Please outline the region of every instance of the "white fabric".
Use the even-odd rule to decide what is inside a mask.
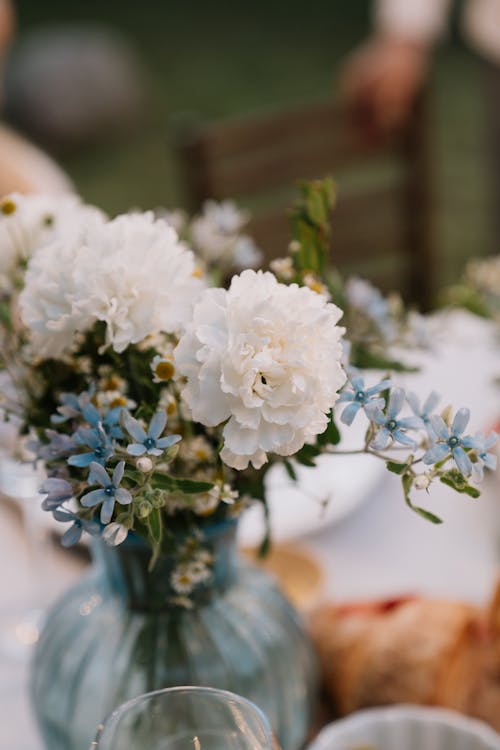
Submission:
[[[443,35],[447,26],[448,15],[451,8],[451,0],[378,0],[375,7],[375,20],[377,28],[383,32],[412,39],[418,42],[432,43]],[[466,0],[463,12],[463,23],[464,33],[474,47],[483,55],[496,62],[500,62],[500,0]]]

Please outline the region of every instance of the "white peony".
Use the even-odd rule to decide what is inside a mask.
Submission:
[[[203,288],[203,284],[196,276],[194,257],[179,241],[174,230],[162,220],[155,220],[152,213],[123,215],[103,224],[90,222],[82,236],[71,244],[56,242],[40,250],[29,264],[20,303],[23,320],[32,333],[32,343],[41,356],[57,357],[73,348],[77,333],[86,333],[98,320],[106,323],[106,341],[116,352],[123,352],[130,344],[139,343],[146,337],[160,332],[178,333],[190,318],[192,306]]]
[[[207,288],[194,308],[193,319],[175,350],[176,368],[188,379],[182,395],[194,419],[208,427],[225,423],[223,430],[224,445],[220,456],[226,464],[240,470],[246,468],[250,461],[257,470],[266,462],[268,452],[292,456],[309,439],[324,431],[328,422],[327,414],[338,398],[338,391],[346,379],[341,363],[342,352],[341,339],[344,329],[336,325],[342,314],[341,310],[308,288],[278,283],[273,273],[248,270],[234,277],[229,290]]]
[[[20,262],[28,260],[37,250],[56,239],[69,239],[79,232],[82,225],[86,223],[90,216],[104,218],[104,214],[96,208],[85,204],[75,195],[22,195],[13,193],[4,197],[0,202],[0,273],[9,273]]]

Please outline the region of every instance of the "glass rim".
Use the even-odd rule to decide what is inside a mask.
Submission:
[[[250,700],[230,691],[206,686],[187,685],[162,688],[142,694],[123,703],[111,711],[99,725],[94,739],[91,743],[89,750],[99,750],[101,740],[105,739],[105,732],[119,721],[122,716],[131,708],[159,695],[187,692],[191,693],[212,694],[222,698],[228,698],[256,714],[262,726],[269,748],[275,748],[274,735],[267,717],[261,708]]]

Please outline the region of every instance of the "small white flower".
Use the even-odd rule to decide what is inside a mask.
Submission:
[[[192,508],[197,515],[204,516],[211,515],[217,508],[221,500],[221,487],[217,484],[207,492],[195,496]]]
[[[259,264],[263,257],[261,252],[249,236],[241,233],[243,228],[249,219],[248,213],[241,210],[232,201],[225,201],[218,203],[214,201],[208,201],[204,204],[202,214],[194,218],[190,227],[192,243],[199,256],[208,264],[216,264],[220,266],[239,268],[253,267]]]
[[[331,295],[326,285],[321,282],[317,277],[309,273],[304,275],[303,279],[303,283],[310,289],[318,294],[320,294],[326,298],[327,300],[331,300]]]
[[[124,542],[128,535],[128,529],[124,525],[114,522],[112,522],[106,526],[102,533],[102,537],[105,542],[110,546],[118,546]]]
[[[202,435],[199,435],[192,438],[185,439],[180,443],[179,452],[179,458],[186,463],[190,465],[195,465],[201,463],[211,462],[214,457],[214,449],[206,438]]]
[[[142,456],[137,459],[136,464],[137,469],[143,473],[150,473],[153,469],[153,461],[148,456]]]
[[[169,381],[174,377],[175,371],[175,367],[173,361],[173,346],[171,355],[156,355],[151,362],[151,368],[153,375],[153,382],[157,383]]]
[[[340,309],[306,287],[279,284],[273,274],[248,270],[233,278],[230,289],[210,289],[205,291],[194,309],[193,318],[175,351],[176,368],[188,379],[182,394],[194,420],[208,427],[224,423],[222,460],[234,469],[245,469],[250,461],[257,470],[266,462],[268,452],[292,456],[307,440],[324,431],[328,423],[328,413],[338,398],[338,392],[346,378],[340,362],[342,354],[341,339],[344,329],[336,325],[342,314]]]
[[[290,281],[293,277],[295,272],[292,259],[290,256],[280,258],[276,258],[269,263],[271,271],[277,275],[281,279],[285,281]]]

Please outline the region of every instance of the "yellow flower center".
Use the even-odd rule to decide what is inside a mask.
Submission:
[[[167,405],[166,410],[168,416],[172,416],[176,411],[176,403],[173,401]]]
[[[155,369],[155,373],[157,377],[161,380],[167,381],[171,379],[175,373],[175,369],[173,364],[169,361],[163,360],[156,365]]]
[[[7,198],[2,201],[0,205],[1,212],[5,215],[10,215],[15,212],[17,207],[15,202],[11,199]]]
[[[195,267],[192,272],[192,276],[196,278],[201,278],[202,276],[202,269],[199,267]]]
[[[127,402],[126,398],[122,396],[118,396],[112,400],[110,405],[112,409],[118,406],[126,406]]]

